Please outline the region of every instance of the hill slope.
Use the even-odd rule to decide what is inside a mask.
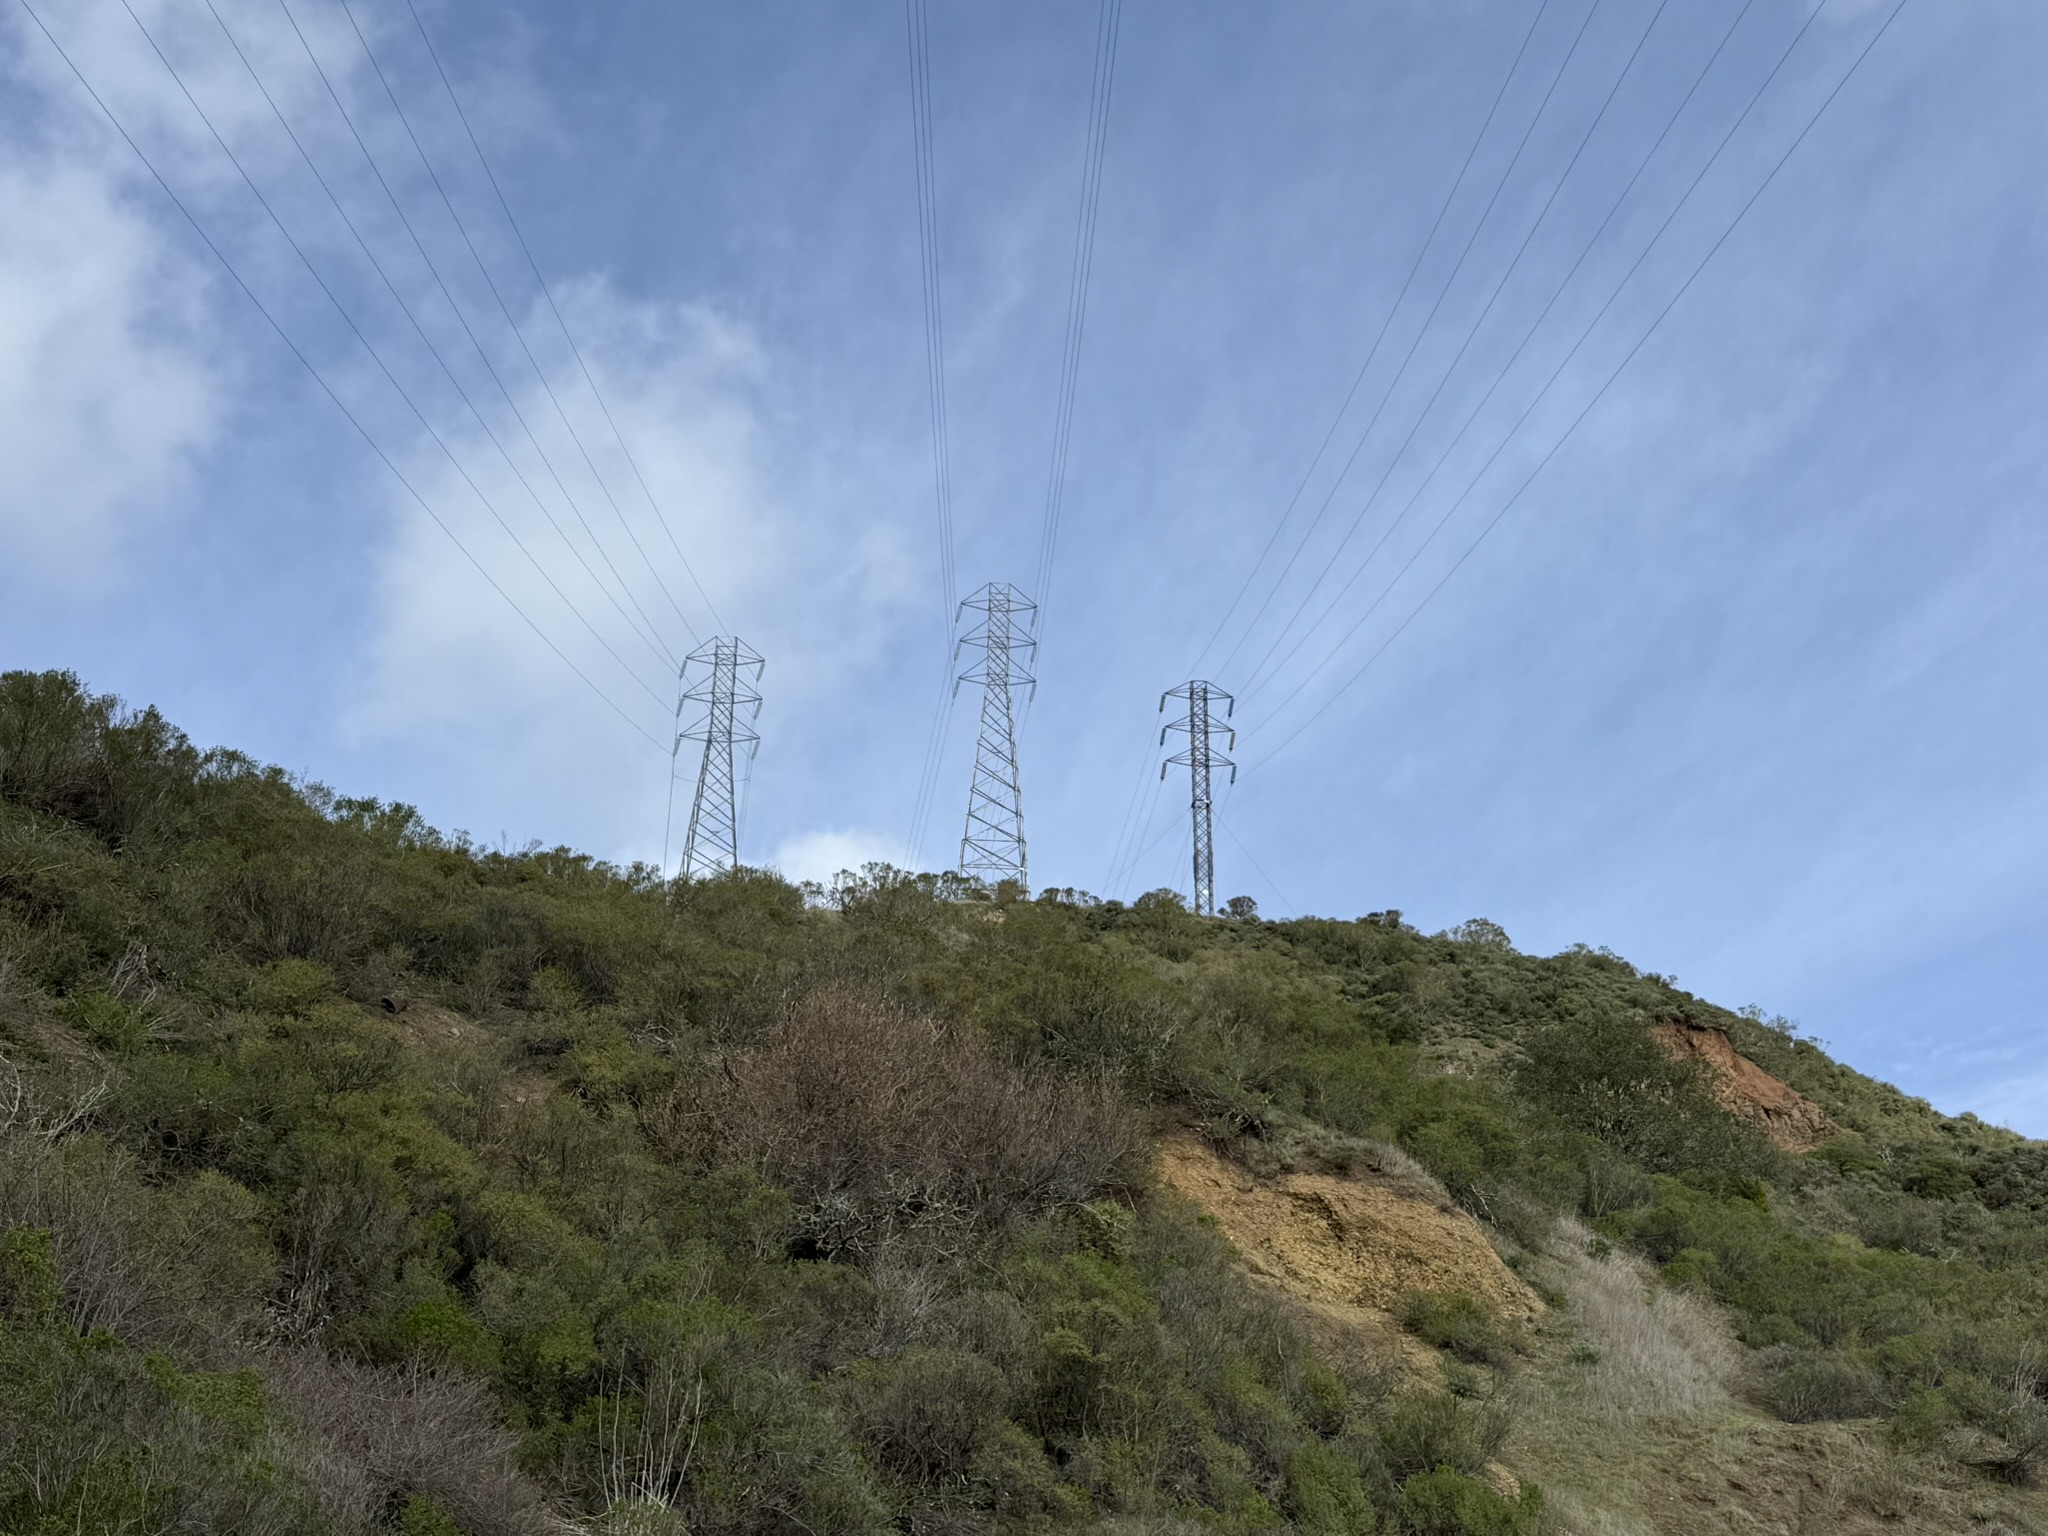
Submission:
[[[1029,902],[880,868],[808,891],[758,873],[681,885],[553,849],[497,854],[436,835],[405,807],[338,798],[85,693],[69,676],[12,673],[0,693],[0,1530],[414,1531],[1475,1531],[2048,1529],[2034,1481],[2048,1464],[2048,1149],[1866,1080],[1771,1021],[1719,1010],[1601,951],[1525,957],[1486,922],[1428,937],[1387,912],[1353,921],[1194,920],[1163,892],[1128,907],[1055,891]]]

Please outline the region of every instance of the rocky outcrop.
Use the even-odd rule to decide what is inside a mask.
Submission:
[[[1542,1310],[1534,1293],[1506,1267],[1472,1217],[1445,1200],[1394,1177],[1367,1173],[1347,1175],[1301,1172],[1263,1179],[1220,1157],[1196,1136],[1169,1137],[1160,1152],[1161,1181],[1208,1213],[1243,1256],[1250,1270],[1296,1298],[1322,1308],[1349,1309],[1385,1318],[1410,1291],[1463,1292],[1501,1316],[1528,1317]]]
[[[1676,1059],[1700,1062],[1708,1071],[1715,1101],[1731,1114],[1756,1125],[1775,1144],[1788,1152],[1807,1153],[1835,1134],[1838,1129],[1820,1107],[1740,1054],[1726,1031],[1685,1021],[1653,1025],[1651,1035]]]

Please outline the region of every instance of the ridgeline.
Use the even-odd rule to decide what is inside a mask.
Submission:
[[[1929,1107],[1837,1064],[1781,1022],[1715,1007],[1601,949],[1529,957],[1484,920],[1426,936],[1389,911],[1351,920],[1196,919],[1165,891],[1126,905],[1053,890],[1032,899],[876,866],[820,889],[754,871],[685,884],[556,849],[503,853],[437,834],[406,806],[336,796],[87,692],[69,674],[0,675],[0,1531],[532,1533],[1421,1532],[2048,1531],[2048,1147]]]

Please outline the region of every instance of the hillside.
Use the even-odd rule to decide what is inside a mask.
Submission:
[[[1486,921],[1427,936],[1390,911],[1348,920],[1194,919],[1166,892],[1124,905],[1051,890],[1030,901],[882,868],[809,889],[757,872],[686,885],[553,849],[499,853],[433,832],[407,807],[333,796],[48,674],[8,673],[0,697],[0,1531],[271,1532],[1367,1532],[2048,1531],[2048,1146],[1924,1105],[1835,1062],[1780,1022],[1720,1009],[1601,950],[1529,957]]]

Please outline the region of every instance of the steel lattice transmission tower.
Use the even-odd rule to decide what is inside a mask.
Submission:
[[[971,646],[983,651],[979,664],[960,675],[957,682],[979,683],[984,694],[960,863],[961,872],[995,883],[1012,879],[1029,891],[1028,862],[1021,804],[1014,698],[1019,687],[1036,688],[1027,667],[1037,644],[1031,633],[1037,606],[1010,585],[991,582],[961,602],[959,612],[974,611],[983,616],[959,641],[954,655]]]
[[[1231,750],[1235,748],[1235,730],[1213,719],[1213,704],[1219,700],[1225,704],[1225,720],[1234,709],[1234,698],[1206,681],[1192,680],[1163,694],[1159,708],[1162,713],[1169,697],[1186,700],[1186,716],[1162,727],[1160,742],[1163,747],[1169,731],[1187,731],[1189,738],[1188,750],[1169,757],[1161,766],[1162,781],[1171,765],[1187,765],[1190,769],[1193,836],[1193,910],[1198,916],[1215,914],[1211,784],[1213,768],[1228,767],[1234,783],[1236,764],[1214,750],[1210,737],[1216,733],[1228,734]]]
[[[704,715],[693,727],[677,732],[675,751],[683,741],[702,741],[703,751],[680,870],[686,879],[728,871],[738,866],[740,810],[736,764],[739,747],[758,750],[759,737],[753,726],[763,700],[757,688],[766,663],[738,637],[714,637],[684,659],[678,717],[689,702],[704,705]]]

